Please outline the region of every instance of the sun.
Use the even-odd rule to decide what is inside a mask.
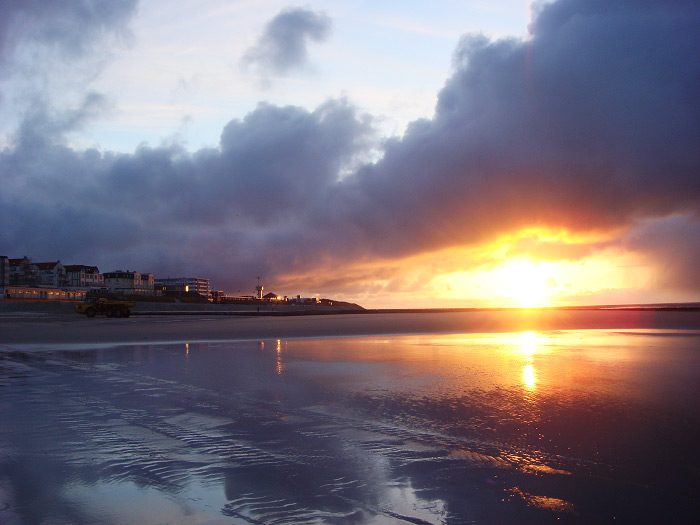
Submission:
[[[500,295],[514,303],[510,306],[531,307],[549,306],[552,293],[552,283],[553,279],[550,269],[546,263],[536,263],[528,259],[516,259],[506,263],[495,271],[499,281]]]
[[[567,283],[569,278],[562,270],[561,264],[557,262],[536,260],[528,257],[517,257],[503,260],[494,266],[484,266],[478,269],[454,272],[437,276],[433,282],[433,287],[447,297],[457,299],[469,298],[490,306],[531,308],[552,306],[554,300],[563,289],[557,282],[562,277]]]
[[[609,303],[638,302],[641,294],[653,289],[654,284],[658,279],[658,270],[641,256],[607,248],[601,251],[581,256],[579,243],[573,241],[558,245],[550,251],[542,254],[549,258],[541,258],[534,248],[530,254],[528,245],[517,246],[514,241],[506,244],[498,243],[481,248],[440,256],[452,267],[461,269],[435,275],[430,281],[429,288],[432,297],[445,300],[456,306],[485,307],[510,307],[529,308]]]

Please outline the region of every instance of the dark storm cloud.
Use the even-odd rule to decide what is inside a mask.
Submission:
[[[671,216],[659,221],[649,221],[640,228],[629,234],[623,241],[623,247],[640,253],[648,259],[654,262],[659,270],[656,284],[662,287],[682,291],[695,291],[700,290],[700,226],[700,218],[696,215]]]
[[[700,44],[700,9],[686,2],[651,4],[643,2],[564,1],[545,5],[533,24],[531,41],[503,40],[495,42],[469,36],[462,41],[455,56],[455,72],[441,91],[434,119],[414,122],[403,138],[388,145],[382,161],[359,172],[339,200],[346,205],[348,192],[356,199],[347,213],[379,250],[399,254],[483,240],[516,228],[542,225],[584,231],[624,226],[636,218],[698,208],[700,193],[700,55],[694,51]],[[377,206],[372,209],[354,204],[369,200]]]
[[[248,290],[252,276],[308,275],[310,287],[328,282],[327,268],[342,274],[344,265],[362,264],[372,272],[372,260],[393,268],[399,258],[457,246],[472,246],[520,228],[563,228],[582,233],[621,232],[640,222],[700,211],[700,7],[690,2],[563,0],[541,5],[527,41],[465,36],[455,53],[453,73],[440,93],[434,117],[413,122],[402,137],[385,142],[382,159],[340,176],[373,146],[372,124],[345,101],[329,101],[314,111],[262,104],[244,119],[231,121],[223,131],[219,147],[189,153],[177,147],[159,148],[142,147],[131,155],[73,151],[56,141],[21,140],[0,154],[0,173],[10,173],[11,187],[0,196],[3,229],[0,233],[2,252],[52,259],[45,246],[65,246],[73,262],[107,264],[116,258],[113,246],[119,246],[119,264],[157,272],[206,274],[220,287]],[[693,221],[687,226],[670,223],[666,226],[697,245],[697,229]],[[573,246],[538,245],[552,257],[576,257]],[[643,246],[650,251],[664,236],[647,235]],[[68,217],[71,225],[61,230],[45,225],[58,223]],[[28,138],[34,125],[28,120],[20,133]],[[595,246],[582,246],[577,256],[593,253]]]
[[[278,107],[262,104],[242,121],[232,120],[222,132],[220,148],[201,150],[192,155],[177,147],[141,147],[133,154],[104,154],[92,149],[81,153],[44,137],[34,138],[31,129],[61,129],[45,112],[35,117],[20,129],[15,147],[0,153],[0,172],[5,173],[12,191],[1,195],[0,223],[10,226],[0,231],[0,246],[12,247],[40,258],[58,257],[91,261],[109,269],[128,266],[163,271],[173,275],[183,271],[206,272],[237,289],[240,285],[230,276],[229,264],[235,277],[267,271],[269,275],[286,267],[300,266],[322,251],[305,217],[329,189],[337,184],[340,171],[366,149],[373,136],[371,122],[343,100],[330,101],[311,112],[295,107]]]
[[[262,73],[283,74],[291,70],[307,64],[307,47],[309,42],[324,42],[330,34],[332,23],[330,18],[324,13],[319,13],[303,8],[286,8],[267,23],[263,33],[256,44],[247,51],[242,60],[243,65],[249,65],[256,66]]]

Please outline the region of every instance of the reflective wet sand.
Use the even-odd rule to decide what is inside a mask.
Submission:
[[[387,336],[140,345],[43,351],[7,350],[0,354],[0,523],[495,523],[694,522],[700,507],[700,332],[665,330],[562,330],[484,334]]]

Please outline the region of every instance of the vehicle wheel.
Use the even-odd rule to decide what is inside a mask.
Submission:
[[[128,317],[127,318],[131,315],[131,312],[129,308],[126,308],[124,311],[124,317]]]
[[[85,312],[85,314],[88,318],[92,318],[95,317],[96,313],[95,308],[93,307],[88,307]]]
[[[108,308],[105,313],[107,317],[111,317],[110,318],[114,316],[114,310],[112,308]]]
[[[122,318],[124,315],[124,313],[122,309],[120,308],[115,308],[114,311],[114,317],[117,318]]]

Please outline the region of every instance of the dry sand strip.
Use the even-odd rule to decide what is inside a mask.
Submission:
[[[700,313],[696,311],[632,311],[545,309],[455,312],[341,314],[337,315],[309,315],[289,317],[252,316],[248,317],[226,317],[202,315],[180,317],[144,316],[125,319],[87,318],[77,315],[32,315],[10,314],[0,315],[0,345],[7,347],[17,346],[38,348],[77,345],[150,344],[172,342],[203,342],[349,336],[363,336],[409,334],[503,332],[593,329],[653,329],[700,330]]]

